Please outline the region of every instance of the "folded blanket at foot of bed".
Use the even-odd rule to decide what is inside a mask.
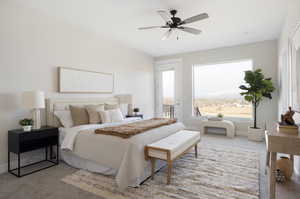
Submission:
[[[177,120],[176,119],[156,118],[151,118],[153,119],[144,120],[127,124],[120,125],[118,126],[106,127],[94,130],[96,134],[99,134],[110,135],[119,137],[124,138],[129,138],[133,136],[144,132],[149,130],[163,126],[172,124],[177,122]]]

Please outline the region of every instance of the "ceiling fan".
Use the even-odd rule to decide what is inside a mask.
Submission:
[[[203,13],[186,19],[185,20],[181,20],[181,18],[174,16],[177,14],[177,10],[171,10],[170,13],[170,15],[167,11],[163,10],[158,10],[157,13],[163,18],[166,23],[165,25],[161,26],[155,26],[143,27],[139,28],[139,30],[143,30],[159,28],[168,29],[166,33],[164,35],[162,39],[163,40],[169,38],[173,31],[176,29],[193,34],[197,35],[201,33],[201,30],[196,29],[194,28],[182,26],[186,24],[187,24],[206,19],[209,17],[207,13]]]

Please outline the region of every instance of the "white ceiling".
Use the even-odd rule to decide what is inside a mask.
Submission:
[[[274,39],[278,38],[286,14],[287,6],[287,0],[29,0],[23,1],[19,0],[18,3],[35,8],[48,15],[52,15],[72,24],[77,25],[101,35],[106,35],[133,48],[140,50],[154,56],[159,56],[198,50],[208,49]],[[209,14],[210,18],[206,20],[190,24],[188,26],[201,29],[203,33],[197,36],[183,32],[178,31],[165,41],[160,40],[165,30],[156,29],[154,30],[138,30],[137,28],[143,26],[162,25],[165,23],[155,11],[159,9],[172,9],[178,9],[178,16],[183,19],[197,14],[205,12]],[[175,40],[178,34],[180,40]]]

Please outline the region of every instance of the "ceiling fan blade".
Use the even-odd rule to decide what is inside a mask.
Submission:
[[[197,35],[201,33],[203,31],[193,28],[188,27],[184,27],[180,26],[182,27],[178,27],[178,29],[189,33]]]
[[[165,40],[169,38],[172,32],[172,29],[169,29],[164,35],[162,38],[162,40]]]
[[[192,23],[200,20],[207,19],[209,17],[207,13],[201,13],[203,14],[196,15],[192,17],[186,19],[181,22],[180,25],[185,24]]]
[[[170,28],[167,26],[151,26],[147,27],[143,27],[137,28],[140,30],[154,29],[157,28]]]
[[[157,13],[163,18],[165,22],[170,23],[168,22],[172,22],[171,18],[168,12],[164,10],[158,10]]]

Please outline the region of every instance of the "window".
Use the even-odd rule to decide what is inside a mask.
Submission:
[[[198,116],[200,115],[204,116],[211,115],[215,116],[220,113],[224,115],[224,117],[249,118],[252,118],[252,107],[251,103],[245,101],[240,94],[241,90],[239,88],[240,85],[245,84],[244,77],[244,72],[248,70],[252,70],[252,60],[246,61],[240,61],[236,62],[219,64],[207,65],[197,65],[193,66],[193,97],[194,115]]]
[[[173,70],[162,71],[162,92],[163,102],[162,107],[163,113],[163,117],[170,118],[174,118],[174,112],[175,94],[175,71]]]
[[[174,105],[175,97],[175,86],[174,88],[175,81],[174,76],[175,78],[175,71],[173,70],[162,71],[162,90],[163,104],[166,105]]]

